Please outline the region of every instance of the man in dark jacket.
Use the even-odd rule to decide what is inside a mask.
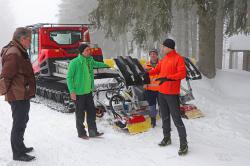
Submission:
[[[162,49],[162,53],[164,56],[154,69],[150,70],[149,73],[151,75],[159,74],[159,78],[157,79],[160,83],[159,84],[159,100],[162,120],[163,126],[163,133],[164,137],[159,146],[165,146],[171,144],[171,139],[170,134],[171,130],[170,121],[170,114],[177,128],[180,140],[180,144],[179,155],[187,154],[188,148],[186,136],[186,131],[185,127],[181,118],[180,105],[179,99],[181,80],[186,77],[186,70],[185,63],[183,57],[178,54],[175,50],[175,42],[171,39],[166,39],[163,43]]]
[[[26,161],[31,161],[36,157],[25,154],[33,151],[33,147],[27,148],[24,143],[24,135],[27,123],[29,119],[30,102],[30,98],[35,97],[35,91],[36,87],[35,83],[35,79],[32,67],[27,51],[29,49],[31,41],[31,29],[21,27],[16,29],[13,36],[13,40],[9,44],[3,48],[1,53],[2,61],[2,72],[0,76],[6,90],[5,96],[5,100],[9,102],[12,111],[13,123],[11,134],[11,145],[13,153],[13,160]]]

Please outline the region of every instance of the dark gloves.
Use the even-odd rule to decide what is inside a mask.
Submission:
[[[152,68],[147,68],[143,70],[145,70],[145,72],[149,72]]]
[[[160,77],[162,78],[157,78],[156,81],[159,81],[159,85],[160,85],[167,81],[173,81],[175,80],[169,79],[166,77]]]
[[[147,72],[145,72],[143,76],[145,78],[149,78],[149,73]]]
[[[149,73],[147,72],[142,72],[144,73],[139,73],[140,76],[144,78],[145,78],[149,77]]]

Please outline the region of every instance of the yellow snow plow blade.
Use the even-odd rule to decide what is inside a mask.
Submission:
[[[200,110],[196,110],[194,111],[190,111],[186,113],[185,112],[185,116],[188,118],[186,119],[191,119],[200,118],[204,116],[202,112]]]
[[[108,65],[109,67],[114,68],[115,67],[115,63],[113,59],[104,59],[104,63]]]
[[[115,67],[115,63],[114,59],[104,59],[104,61],[103,59],[104,63],[108,65],[109,67],[114,68]],[[140,65],[145,65],[147,61],[147,60],[143,58],[138,61],[142,64]]]
[[[204,114],[198,109],[194,109],[194,110],[186,112],[185,115],[187,119],[193,119],[197,118],[204,117]]]
[[[202,117],[205,115],[200,111],[202,110],[198,109],[195,105],[189,104],[185,104],[187,105],[181,105],[180,109],[181,109],[183,119],[184,118],[189,119],[193,119]]]
[[[145,118],[147,119],[143,122],[141,122],[130,124],[127,125],[127,128],[130,134],[135,134],[148,131],[151,127],[151,122],[150,118]]]
[[[144,66],[146,64],[147,60],[143,58],[139,60],[142,66]]]

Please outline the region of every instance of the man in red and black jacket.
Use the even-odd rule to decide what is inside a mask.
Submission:
[[[181,80],[186,77],[186,69],[185,65],[184,58],[175,51],[175,42],[171,39],[166,39],[163,44],[161,51],[164,56],[155,68],[149,71],[149,75],[154,75],[159,74],[158,82],[159,80],[159,101],[162,119],[163,125],[163,132],[164,136],[163,140],[158,144],[161,146],[165,146],[171,144],[171,136],[170,115],[171,115],[175,125],[177,128],[180,140],[180,144],[179,155],[186,154],[188,151],[186,130],[181,117],[179,97],[180,92]]]

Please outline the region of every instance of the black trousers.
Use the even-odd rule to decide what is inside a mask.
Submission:
[[[11,145],[13,153],[13,156],[18,156],[23,154],[24,148],[26,148],[23,141],[24,141],[24,135],[27,123],[29,120],[30,101],[28,100],[22,100],[18,101],[13,101],[8,103],[12,106],[11,107],[12,112],[13,124],[11,134]]]
[[[149,106],[156,105],[158,101],[158,96],[159,92],[157,91],[145,90],[144,92],[144,96],[147,101],[148,101],[149,105]]]
[[[91,130],[95,132],[97,132],[96,119],[96,110],[94,104],[92,93],[88,93],[90,94],[81,95],[77,95],[76,104],[76,113],[75,111],[76,119],[76,126],[78,134],[79,137],[87,134],[86,133],[86,132],[84,124],[83,125],[85,118],[85,110],[87,113],[87,119],[88,131],[90,132]]]
[[[174,123],[177,128],[180,140],[181,145],[182,144],[187,142],[186,138],[187,136],[185,127],[181,117],[180,106],[179,95],[168,95],[160,93],[159,94],[159,99],[161,114],[163,126],[163,131],[164,137],[166,137],[170,138],[171,136],[170,131],[171,133],[171,129],[170,114],[172,118],[174,122]]]

